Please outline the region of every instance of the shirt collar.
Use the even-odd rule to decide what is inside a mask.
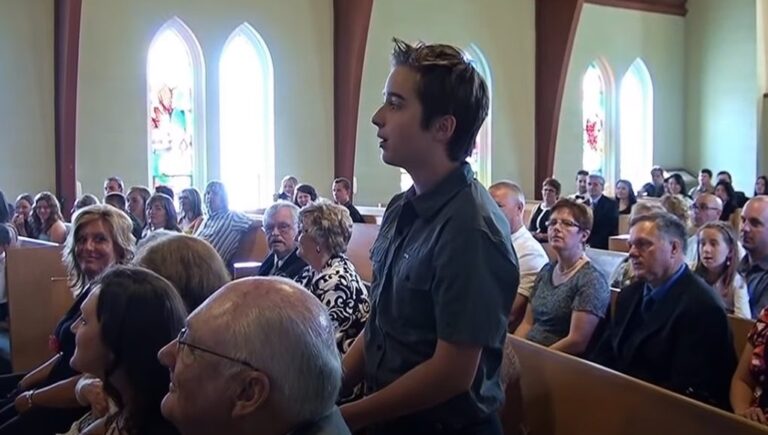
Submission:
[[[660,286],[654,289],[650,284],[646,282],[645,287],[645,296],[650,295],[655,301],[659,301],[668,293],[670,289],[681,275],[687,270],[687,266],[684,262],[673,275],[669,278]]]
[[[430,191],[417,195],[413,186],[406,192],[405,198],[411,202],[418,216],[424,219],[428,219],[438,212],[446,202],[448,202],[459,190],[470,183],[474,178],[474,173],[470,166],[467,162],[462,162],[458,167],[453,170]]]
[[[740,260],[739,271],[744,274],[745,274],[753,269],[757,269],[760,271],[768,271],[768,258],[766,258],[761,261],[754,262],[752,261],[749,252]]]
[[[513,242],[518,240],[524,237],[526,233],[529,233],[528,229],[524,226],[521,226],[517,231],[511,234],[511,238]]]

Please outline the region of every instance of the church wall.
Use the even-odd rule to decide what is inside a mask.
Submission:
[[[46,0],[0,0],[0,73],[0,186],[8,201],[13,202],[18,194],[27,191],[33,194],[43,190],[53,191],[55,187],[54,108],[54,87],[53,2]]]
[[[731,171],[736,189],[752,194],[756,175],[757,163],[757,124],[758,102],[763,97],[758,85],[756,0],[693,0],[688,2],[689,11],[686,21],[686,97],[686,136],[685,159],[688,166],[693,169],[708,167],[715,171],[725,169]]]

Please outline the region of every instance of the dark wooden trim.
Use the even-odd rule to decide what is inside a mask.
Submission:
[[[334,0],[334,140],[334,176],[347,178],[353,182],[356,145],[356,132],[358,119],[361,84],[367,38],[373,4],[373,0]]]
[[[681,16],[685,16],[687,13],[686,0],[681,0],[675,3],[654,1],[655,0],[584,0],[588,3],[599,5],[650,12]]]
[[[536,75],[535,92],[535,165],[534,170],[536,198],[540,198],[541,194],[538,188],[546,178],[553,175],[555,152],[560,113],[566,75],[576,31],[584,0],[537,0],[535,16],[536,28],[536,38],[535,71]]]
[[[82,0],[55,0],[55,37],[54,45],[55,79],[55,175],[57,196],[61,202],[61,210],[67,219],[76,198],[76,149],[77,97],[79,46],[82,4]]]

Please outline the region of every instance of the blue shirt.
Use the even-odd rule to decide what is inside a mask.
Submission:
[[[646,282],[643,294],[643,305],[647,304],[648,299],[652,299],[654,305],[663,299],[680,276],[684,273],[687,268],[687,266],[684,262],[675,273],[660,286],[654,289],[650,284]]]

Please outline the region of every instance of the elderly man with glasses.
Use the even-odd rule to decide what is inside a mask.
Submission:
[[[334,327],[324,306],[313,295],[287,279],[258,277],[239,280],[225,285],[189,316],[178,338],[161,349],[159,356],[161,363],[170,369],[171,381],[168,393],[162,401],[161,412],[184,435],[230,434],[298,435],[321,434],[346,435],[350,434],[335,404],[341,384],[341,362],[336,346]]]
[[[298,220],[299,208],[291,202],[285,201],[278,201],[269,207],[264,214],[264,228],[271,251],[262,264],[258,272],[258,276],[278,276],[295,280],[307,266],[306,262],[297,255],[298,247],[297,243],[298,229]]]
[[[722,200],[718,197],[711,193],[702,192],[698,194],[691,207],[693,218],[693,222],[696,228],[700,228],[707,223],[719,221],[723,208]],[[694,264],[698,259],[698,247],[699,241],[698,232],[689,237],[687,241],[686,256],[686,261],[690,264]],[[745,255],[745,251],[739,242],[737,252],[740,259]]]

